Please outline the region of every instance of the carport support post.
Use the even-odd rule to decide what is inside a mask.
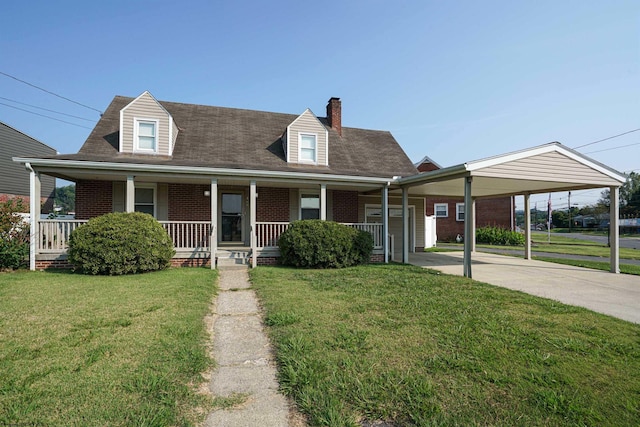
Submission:
[[[471,264],[471,253],[474,237],[474,228],[473,224],[474,220],[473,215],[473,203],[471,195],[472,191],[472,177],[468,175],[465,179],[464,196],[464,207],[465,211],[464,230],[464,259],[463,266],[464,276],[470,278],[472,277]]]
[[[620,274],[619,263],[619,187],[610,187],[610,233],[609,231],[610,239],[610,271],[613,273]]]
[[[257,243],[256,204],[257,198],[256,185],[256,181],[252,180],[250,183],[250,211],[251,243],[251,250],[252,256],[251,258],[252,268],[255,268],[257,265]]]
[[[524,227],[525,247],[524,259],[531,260],[531,221],[530,198],[530,194],[526,193],[524,196],[524,209],[525,213],[524,217],[525,221]]]
[[[211,179],[211,187],[210,191],[211,203],[211,217],[210,234],[211,270],[216,269],[217,236],[217,227],[218,205],[218,188],[217,179]]]
[[[328,220],[327,219],[327,185],[325,184],[321,184],[320,187],[320,219],[324,221]]]
[[[403,243],[402,262],[406,264],[409,263],[409,219],[408,196],[408,188],[405,186],[402,190],[402,209],[403,231]]]
[[[383,233],[382,231],[383,239],[383,251],[385,263],[389,263],[389,247],[388,212],[388,185],[384,185],[382,189],[382,193],[381,214],[383,225]]]
[[[125,212],[134,212],[135,208],[135,189],[134,176],[127,176],[126,186],[125,201]]]

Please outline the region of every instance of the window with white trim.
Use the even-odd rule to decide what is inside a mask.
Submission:
[[[320,219],[320,198],[319,194],[301,193],[300,198],[300,219],[304,220],[307,219]]]
[[[299,136],[300,154],[300,162],[306,162],[317,163],[317,136],[314,134],[305,134],[301,133]]]
[[[152,120],[143,120],[135,119],[135,130],[136,134],[135,139],[135,150],[143,152],[157,152],[157,139],[158,121]]]
[[[156,208],[155,187],[151,186],[135,186],[134,209],[135,212],[140,212],[149,214],[155,217],[156,215]]]
[[[444,218],[448,217],[448,204],[446,203],[435,203],[434,206],[434,215],[438,218]]]
[[[456,206],[456,221],[464,221],[465,219],[465,207],[464,203],[457,203]]]

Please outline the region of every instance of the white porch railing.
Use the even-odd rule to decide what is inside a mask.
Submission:
[[[206,221],[159,221],[172,239],[175,250],[208,250],[210,237],[211,223]]]
[[[70,234],[74,230],[79,226],[86,223],[88,220],[55,220],[42,220],[38,221],[38,236],[37,249],[39,253],[56,253],[66,251]]]
[[[206,221],[159,221],[170,236],[176,250],[209,250],[210,246],[209,242],[211,229],[211,223]],[[38,225],[39,238],[38,243],[38,253],[58,253],[66,251],[70,234],[79,226],[87,222],[87,220],[39,220]],[[277,247],[280,235],[290,226],[290,222],[256,222],[256,248],[270,248]],[[382,224],[346,223],[351,227],[368,232],[373,236],[375,249],[381,249],[383,245],[383,229]]]
[[[289,227],[290,223],[288,222],[258,222],[256,224],[257,248],[264,248],[277,247],[280,235]],[[383,246],[383,224],[355,223],[345,223],[343,224],[363,231],[369,232],[373,237],[374,241],[374,249],[381,249]]]
[[[256,244],[257,248],[278,247],[278,240],[281,234],[290,226],[290,222],[256,222]]]
[[[193,250],[197,249],[204,250],[209,250],[210,223],[205,221],[159,221],[172,239],[175,250]],[[37,249],[38,253],[60,253],[66,251],[68,247],[69,236],[77,227],[87,222],[87,220],[40,220],[38,223],[38,234],[39,236]]]
[[[384,240],[383,239],[383,224],[379,223],[346,223],[343,224],[355,228],[359,230],[368,232],[372,235],[374,242],[374,249],[382,249]]]

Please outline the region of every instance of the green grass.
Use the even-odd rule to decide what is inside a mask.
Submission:
[[[572,306],[412,266],[388,265],[372,265],[340,270],[301,270],[261,267],[251,271],[252,281],[266,310],[266,322],[276,350],[281,388],[309,418],[310,425],[351,426],[362,420],[381,420],[400,425],[603,425],[632,426],[640,423],[640,326]]]
[[[201,374],[211,366],[212,361],[204,344],[207,338],[203,320],[215,291],[216,273],[206,269],[176,269],[147,274],[113,277],[84,276],[67,272],[21,272],[0,274],[0,425],[95,426],[142,426],[191,425],[202,420],[205,413],[215,402],[195,390],[203,381]]]
[[[534,256],[533,259],[542,261],[574,266],[594,269],[606,271],[610,271],[610,262],[603,262],[584,260],[579,260],[559,258],[549,257]],[[620,272],[625,274],[640,275],[640,266],[628,264],[620,264]]]
[[[552,234],[550,244],[547,240],[547,236],[534,235],[532,243],[532,251],[578,255],[604,257],[610,257],[610,248],[600,243],[566,237],[561,235],[556,235]],[[640,251],[628,248],[620,248],[619,253],[620,259],[627,259],[640,260]],[[524,250],[522,246],[509,246],[497,245],[477,244],[477,248],[488,248],[505,249]],[[447,246],[455,247],[459,247],[459,250],[463,250],[463,244],[453,243],[446,243]],[[433,251],[429,249],[426,251]]]

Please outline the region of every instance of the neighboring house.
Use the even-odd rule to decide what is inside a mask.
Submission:
[[[438,241],[455,241],[458,235],[464,235],[464,202],[463,198],[435,196],[426,196],[426,216],[436,216],[436,229]],[[483,198],[476,200],[475,206],[476,212],[476,227],[493,226],[515,230],[515,201],[513,196],[493,198]],[[415,165],[419,172],[432,172],[442,168],[427,156]]]
[[[10,199],[19,198],[23,200],[26,212],[28,212],[30,204],[30,184],[29,171],[21,164],[12,161],[12,157],[20,156],[27,157],[35,157],[57,155],[56,150],[16,129],[0,121],[0,171],[0,204]],[[55,177],[46,176],[41,179],[41,197],[42,211],[49,213],[53,208],[53,202],[55,186]]]
[[[329,99],[326,117],[318,117],[309,109],[297,115],[158,101],[148,91],[135,98],[115,97],[78,153],[58,155],[40,159],[41,172],[61,174],[76,183],[76,221],[68,221],[63,235],[87,219],[110,212],[139,211],[151,214],[163,224],[173,239],[177,252],[174,264],[187,265],[208,263],[211,251],[218,258],[232,256],[251,257],[254,264],[274,263],[278,254],[277,239],[292,220],[313,218],[332,220],[372,232],[375,242],[374,260],[383,261],[385,243],[383,205],[388,206],[388,234],[394,235],[398,251],[402,237],[402,192],[389,194],[389,184],[395,177],[417,175],[416,168],[389,132],[343,127],[341,119],[341,102],[337,97]],[[41,221],[37,268],[64,263],[65,236],[58,236],[61,222]],[[408,199],[411,251],[424,248],[424,195]]]

